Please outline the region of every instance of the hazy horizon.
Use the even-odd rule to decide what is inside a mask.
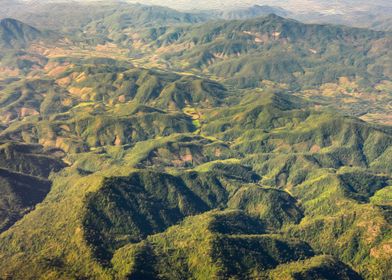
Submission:
[[[365,0],[344,0],[340,1],[314,0],[237,0],[201,0],[197,1],[185,0],[133,0],[114,0],[111,2],[121,2],[136,3],[148,5],[155,5],[164,6],[180,10],[197,10],[218,9],[222,10],[227,9],[231,9],[241,7],[249,7],[255,5],[263,5],[276,6],[297,12],[316,11],[321,11],[325,13],[338,14],[345,13],[341,10],[362,11],[367,11],[376,8],[385,7],[392,8],[392,2],[388,0],[375,0],[370,2]],[[109,2],[111,1],[93,0],[74,0],[70,1],[60,0],[21,0],[25,2],[67,2]]]

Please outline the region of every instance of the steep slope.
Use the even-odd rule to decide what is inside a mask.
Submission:
[[[17,143],[9,143],[0,145],[0,191],[2,195],[0,201],[0,232],[6,230],[27,213],[34,209],[35,205],[41,202],[50,190],[51,183],[48,179],[50,173],[58,171],[65,167],[65,164],[61,162],[58,155],[59,151],[44,151],[41,146],[35,145],[28,145]]]
[[[97,255],[104,260],[116,249],[129,242],[137,242],[156,232],[160,232],[188,216],[197,214],[224,205],[227,200],[228,192],[225,186],[224,178],[229,178],[229,174],[216,174],[212,172],[206,174],[190,173],[179,177],[175,177],[165,174],[146,172],[140,172],[123,179],[121,178],[105,181],[102,189],[88,199],[88,210],[85,217],[84,224],[86,228],[86,237],[89,243],[97,247]],[[111,201],[111,209],[105,208],[108,197]],[[242,182],[246,183],[245,177]],[[242,170],[238,168],[237,172]]]
[[[9,18],[0,20],[0,48],[21,48],[26,46],[33,41],[38,39],[44,35],[40,31],[33,27],[17,20]]]
[[[314,257],[314,252],[307,244],[296,240],[283,238],[278,235],[270,235],[255,231],[259,227],[248,217],[241,212],[233,211],[211,212],[187,219],[178,226],[171,227],[164,233],[151,236],[144,242],[125,246],[117,251],[112,261],[116,270],[127,279],[143,278],[148,279],[174,278],[217,279],[270,279],[279,279],[287,271],[291,271],[285,267],[294,267],[301,273],[292,273],[294,279],[330,279],[361,279],[361,277],[345,265],[330,257]],[[147,269],[144,263],[146,259],[152,260]],[[220,224],[224,224],[224,230],[215,230]],[[203,254],[203,260],[197,257]]]
[[[169,278],[224,279],[229,278],[236,279],[253,275],[261,274],[262,270],[274,268],[278,264],[293,261],[310,257],[314,254],[307,244],[291,240],[280,239],[279,236],[263,235],[254,231],[259,227],[252,228],[252,220],[240,212],[213,212],[186,219],[182,224],[170,228],[164,233],[151,236],[143,243],[128,245],[118,250],[113,258],[114,268],[120,269],[121,274],[129,279],[140,278]],[[154,261],[148,264],[152,267],[148,270],[144,268],[143,261],[146,257]],[[220,224],[224,224],[224,231],[217,231],[213,230]],[[288,254],[279,254],[284,250]],[[197,259],[202,253],[203,259]]]
[[[29,144],[5,141],[1,141],[0,150],[0,168],[11,170],[15,172],[27,174],[38,177],[47,178],[52,171],[58,171],[66,165],[59,160],[64,154],[61,150],[53,149],[45,149],[40,145]]]
[[[26,279],[34,278],[39,273],[48,273],[54,275],[62,275],[66,278],[73,277],[87,277],[100,278],[107,273],[102,269],[102,263],[97,263],[97,259],[105,264],[114,249],[132,240],[138,240],[147,234],[162,231],[170,225],[185,216],[217,207],[227,196],[226,186],[240,187],[241,183],[246,183],[247,177],[253,182],[257,177],[249,170],[240,166],[228,170],[232,173],[235,169],[239,173],[237,178],[245,178],[237,182],[230,173],[224,171],[211,173],[184,173],[181,177],[142,171],[129,173],[132,169],[120,167],[112,164],[109,168],[98,173],[87,175],[79,175],[70,169],[55,179],[52,190],[44,202],[15,226],[5,233],[2,240],[1,269],[2,275],[11,274]],[[29,241],[18,233],[22,233],[36,235],[35,241],[37,246],[32,247],[28,245]],[[18,235],[18,245],[14,246],[5,239],[15,237],[5,236],[12,232]],[[27,257],[35,266],[32,271],[23,265]],[[27,250],[18,256],[14,254],[21,251],[20,244],[25,243]],[[58,250],[52,251],[50,255],[44,252],[51,246],[57,246]],[[107,208],[106,199],[111,200],[112,208]],[[52,262],[59,262],[60,266],[46,265]],[[72,267],[80,266],[79,272],[72,271]],[[147,222],[151,227],[143,227]],[[163,212],[160,206],[166,206]],[[123,173],[124,178],[117,177]],[[60,242],[63,237],[66,243]],[[135,198],[125,203],[131,197]],[[58,236],[54,240],[51,236]],[[73,257],[76,252],[78,258]],[[109,176],[113,178],[104,179]]]
[[[6,18],[4,19],[0,19],[0,66],[1,70],[0,81],[3,79],[7,80],[10,77],[16,77],[22,74],[27,73],[38,68],[42,68],[47,62],[47,58],[38,53],[29,50],[29,47],[34,43],[41,42],[52,43],[59,37],[56,33],[44,32],[15,19]]]
[[[0,201],[0,231],[2,232],[6,230],[27,213],[33,209],[35,205],[43,200],[50,189],[50,181],[31,176],[26,175],[9,171],[5,169],[0,169],[0,191],[2,194]]]
[[[316,257],[303,261],[295,262],[287,264],[283,264],[279,266],[274,270],[270,274],[270,278],[276,280],[284,278],[285,279],[294,280],[317,279],[329,280],[336,279],[363,279],[350,268],[337,260],[328,256],[316,256]]]

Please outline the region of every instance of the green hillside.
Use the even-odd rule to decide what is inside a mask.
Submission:
[[[60,159],[63,151],[49,150],[44,150],[42,146],[8,142],[0,145],[0,187],[2,195],[0,202],[0,232],[7,229],[24,215],[34,209],[34,206],[42,201],[50,190],[51,183],[48,179],[51,172],[57,172],[66,166]]]

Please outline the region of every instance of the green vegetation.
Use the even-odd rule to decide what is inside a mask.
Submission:
[[[358,274],[353,271],[347,266],[340,262],[335,259],[328,256],[318,256],[308,260],[296,262],[296,263],[285,264],[280,266],[270,274],[271,279],[291,279],[295,280],[308,279],[323,279],[327,280],[338,279],[362,279]]]
[[[57,172],[66,166],[60,159],[62,152],[54,150],[45,151],[40,145],[29,145],[9,142],[4,144],[0,145],[0,190],[2,194],[0,201],[0,232],[7,229],[27,213],[33,209],[36,204],[41,202],[50,190],[51,182],[47,179],[52,172]]]

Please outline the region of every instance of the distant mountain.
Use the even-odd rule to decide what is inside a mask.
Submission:
[[[9,18],[4,19],[0,20],[0,46],[4,48],[8,48],[25,47],[29,43],[44,35],[37,29],[20,21]]]
[[[386,18],[376,19],[372,24],[370,27],[373,29],[378,30],[392,31],[392,17],[388,17]]]
[[[286,10],[279,7],[276,7],[264,5],[263,6],[257,5],[256,5],[246,8],[236,9],[224,11],[220,12],[219,14],[221,18],[230,20],[233,19],[244,19],[265,16],[271,14],[275,14],[279,16],[286,17],[291,13],[287,11]]]
[[[115,8],[113,12],[104,16],[104,17],[93,21],[87,25],[86,30],[95,31],[99,34],[106,34],[114,33],[114,36],[125,35],[118,33],[131,29],[149,28],[163,26],[168,26],[188,24],[193,24],[207,21],[210,18],[206,15],[179,12],[169,8],[158,6],[147,6],[138,4],[136,5],[123,5]]]
[[[293,13],[291,17],[305,23],[314,23],[333,24],[337,24],[355,27],[364,28],[370,28],[376,30],[384,31],[388,31],[392,30],[392,24],[391,19],[392,7],[377,6],[367,9],[354,9],[340,10],[338,9],[333,12],[324,11],[322,10],[318,11],[314,11],[299,13]]]
[[[315,0],[297,1],[299,0],[220,0],[213,0],[215,1],[207,0],[191,1],[165,0],[144,0],[143,3],[149,5],[164,5],[173,8],[182,10],[209,9],[226,9],[241,8],[256,4],[264,4],[283,7],[283,8],[295,11],[327,11],[332,12],[341,10],[356,9],[362,9],[377,6],[391,6],[391,2],[388,0],[376,0],[372,1],[362,0],[341,0],[337,1]],[[134,3],[141,2],[140,0],[125,0],[128,2]]]
[[[39,30],[32,26],[18,20],[10,18],[6,18],[1,20],[0,21],[0,67],[4,67],[10,71],[17,71],[13,73],[20,73],[20,71],[25,73],[35,68],[40,68],[46,63],[47,59],[38,53],[33,52],[28,50],[28,47],[34,42],[43,42],[47,43],[51,40],[57,38],[57,34]]]
[[[154,38],[150,37],[157,48],[164,51],[164,58],[181,67],[191,69],[206,69],[213,75],[229,79],[230,83],[243,86],[257,86],[261,80],[271,80],[276,82],[285,83],[293,87],[300,84],[304,86],[316,86],[323,83],[335,81],[337,77],[345,76],[363,79],[366,84],[388,77],[392,74],[386,66],[390,52],[388,45],[391,39],[388,33],[378,32],[369,30],[332,25],[304,24],[298,21],[286,19],[273,14],[266,17],[244,20],[218,21],[192,26],[162,31],[163,35]]]
[[[373,28],[380,30],[388,30],[390,23],[380,25],[376,24],[390,15],[392,7],[387,1],[373,1],[369,4],[365,1],[336,1],[332,3],[325,1],[315,1],[309,0],[303,5],[297,5],[295,0],[289,1],[250,1],[199,1],[195,4],[188,1],[142,1],[143,5],[136,3],[141,1],[68,1],[61,0],[57,1],[20,1],[0,0],[0,18],[5,17],[15,18],[41,29],[59,30],[73,32],[92,22],[102,20],[119,14],[125,14],[127,18],[132,17],[133,24],[138,23],[138,18],[143,17],[146,11],[140,11],[140,7],[150,4],[159,5],[153,7],[163,9],[180,8],[182,12],[170,10],[172,15],[177,14],[177,22],[199,21],[214,20],[218,18],[229,19],[243,19],[264,16],[272,13],[310,23],[323,23],[342,24],[356,27]],[[158,25],[171,23],[169,21],[160,21],[162,15],[152,14],[151,21]]]

